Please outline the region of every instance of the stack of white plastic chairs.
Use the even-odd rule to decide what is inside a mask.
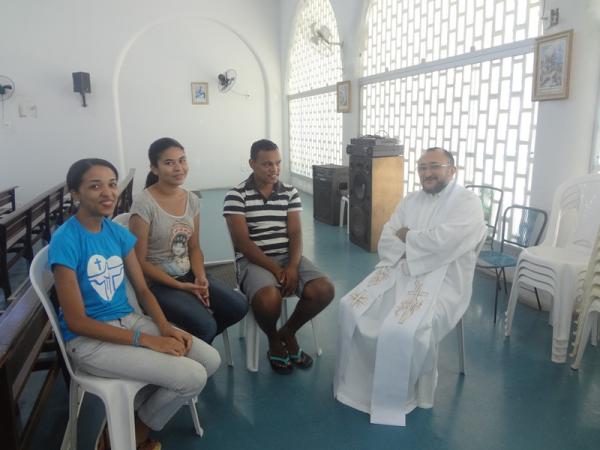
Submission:
[[[588,266],[587,271],[578,290],[577,303],[577,308],[578,318],[576,322],[577,326],[571,357],[575,358],[571,366],[574,369],[578,369],[589,338],[591,333],[591,341],[593,345],[597,345],[598,339],[598,324],[600,320],[600,228],[597,237]]]
[[[550,323],[553,327],[552,352],[552,362],[562,363],[566,361],[578,278],[586,270],[600,221],[600,174],[594,174],[570,180],[560,185],[554,197],[547,235],[540,245],[527,248],[520,253],[514,277],[506,315],[505,336],[510,336],[520,285],[527,285],[548,292],[552,297],[552,305],[550,315]]]

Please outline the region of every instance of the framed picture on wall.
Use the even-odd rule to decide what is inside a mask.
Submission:
[[[533,94],[532,100],[550,100],[567,98],[569,93],[569,81],[573,30],[569,30],[564,32],[538,38],[535,45],[535,60]]]
[[[191,85],[192,104],[199,105],[206,105],[209,103],[208,92],[208,82],[192,82]]]
[[[351,81],[343,81],[337,83],[336,87],[337,101],[337,112],[345,113],[350,112],[351,108]]]

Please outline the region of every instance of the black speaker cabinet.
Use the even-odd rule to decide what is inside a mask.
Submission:
[[[350,241],[371,252],[375,252],[383,226],[389,219],[396,206],[403,196],[403,156],[381,157],[358,156],[350,155]]]
[[[80,93],[91,93],[90,74],[85,72],[72,72],[73,82],[73,91]]]
[[[348,181],[349,167],[329,164],[327,165],[313,165],[313,196],[314,200],[313,211],[313,217],[317,220],[332,225],[339,225],[340,199],[341,198],[340,189],[348,189]]]

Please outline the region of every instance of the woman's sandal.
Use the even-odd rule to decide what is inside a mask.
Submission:
[[[313,362],[313,358],[306,353],[299,347],[297,354],[289,354],[289,360],[297,367],[301,369],[307,369],[312,366]]]
[[[136,449],[139,450],[161,450],[162,447],[160,442],[159,441],[154,439],[148,438],[137,446]]]
[[[98,450],[110,450],[110,441],[106,422],[105,420],[101,431],[97,439],[95,449]]]
[[[292,374],[293,367],[290,361],[290,357],[287,355],[284,357],[271,355],[269,350],[267,354],[268,359],[271,366],[272,370],[279,374],[283,375]]]

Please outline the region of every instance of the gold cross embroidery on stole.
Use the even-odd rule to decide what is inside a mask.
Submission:
[[[396,317],[400,316],[398,320],[398,324],[402,324],[419,310],[423,303],[422,298],[428,296],[428,292],[423,291],[423,282],[419,279],[415,279],[415,289],[408,292],[406,299],[402,301],[400,305],[396,307],[395,314]]]

